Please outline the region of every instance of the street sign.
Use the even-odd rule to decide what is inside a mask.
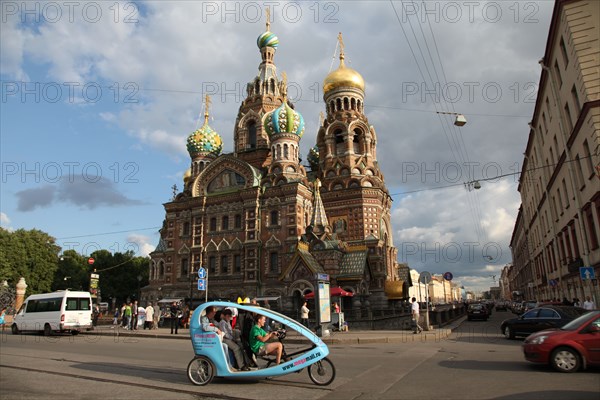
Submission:
[[[327,274],[322,273],[318,273],[317,276],[317,280],[329,281],[329,275]]]
[[[594,268],[590,266],[591,267],[580,267],[580,273],[581,279],[586,280],[596,279],[595,278],[595,272]]]
[[[443,278],[448,281],[451,281],[453,278],[453,274],[451,272],[447,272],[443,274]]]
[[[198,279],[197,283],[198,285],[198,290],[201,291],[205,291],[206,289],[206,279]]]
[[[88,263],[89,265],[93,265],[95,261],[93,257],[89,257],[88,259]]]
[[[206,269],[202,267],[200,267],[198,271],[198,277],[201,279],[205,279],[207,276]],[[203,288],[202,290],[204,290]]]
[[[419,278],[419,282],[423,284],[428,284],[432,279],[431,273],[427,271],[424,271],[420,273]]]
[[[554,287],[558,285],[558,281],[554,279],[551,279],[548,281],[550,286]]]

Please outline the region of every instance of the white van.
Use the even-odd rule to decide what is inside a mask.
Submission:
[[[69,331],[74,334],[79,333],[80,330],[92,328],[92,300],[89,292],[64,290],[52,293],[31,295],[27,298],[14,318],[12,326],[12,333],[17,334],[22,331],[36,331],[43,332],[46,336],[50,335],[54,332],[64,332]]]

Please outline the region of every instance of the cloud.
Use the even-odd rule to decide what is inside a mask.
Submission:
[[[143,202],[129,198],[119,192],[115,184],[104,177],[92,175],[72,175],[74,176],[64,177],[55,185],[48,185],[38,188],[26,189],[16,193],[18,200],[18,210],[25,212],[32,211],[37,208],[47,208],[59,202],[65,202],[78,206],[83,209],[87,209],[91,210],[100,207],[132,206],[144,204]]]
[[[50,206],[55,200],[56,192],[57,190],[55,186],[50,185],[46,185],[42,187],[22,190],[16,193],[16,197],[18,198],[18,211],[28,212],[36,209],[37,208],[44,208]]]
[[[151,252],[155,250],[156,246],[155,244],[150,243],[151,238],[147,236],[139,234],[130,234],[127,238],[127,243],[133,243],[137,246],[137,251],[136,253],[144,257],[148,256]]]
[[[11,221],[9,217],[4,212],[0,212],[0,226],[5,229],[11,232],[15,229],[14,228],[10,226]]]

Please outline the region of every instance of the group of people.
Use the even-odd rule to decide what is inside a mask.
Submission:
[[[213,306],[207,306],[205,313],[201,318],[201,322],[202,330],[208,332],[215,332],[233,353],[236,362],[236,366],[235,370],[248,371],[256,367],[253,361],[245,350],[244,341],[247,343],[247,349],[257,356],[271,355],[275,356],[275,363],[280,364],[283,351],[283,344],[279,341],[270,341],[277,337],[277,331],[266,332],[265,327],[267,317],[261,314],[247,313],[240,316],[235,308],[226,308],[220,311],[217,318],[217,308]],[[234,324],[233,318],[235,313],[237,317]]]
[[[563,299],[562,304],[572,306],[585,308],[583,309],[588,310],[592,310],[596,309],[596,304],[592,301],[590,296],[586,296],[586,300],[582,303],[579,299],[580,298],[573,298],[573,302],[569,301],[565,296]]]

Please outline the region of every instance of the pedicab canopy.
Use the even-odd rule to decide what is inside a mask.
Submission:
[[[339,287],[330,287],[330,297],[350,297],[354,296],[354,293],[352,292],[347,291]],[[315,296],[314,292],[311,292],[304,296],[305,299],[311,299]]]

